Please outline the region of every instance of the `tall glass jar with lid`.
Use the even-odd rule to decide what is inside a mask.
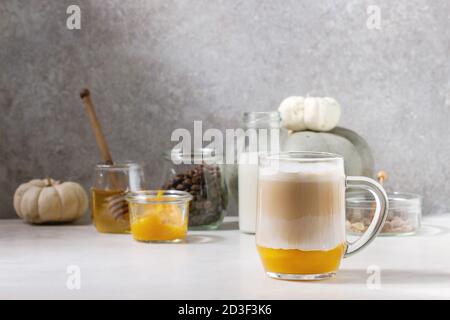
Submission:
[[[213,230],[218,228],[223,221],[228,203],[228,194],[227,189],[223,175],[222,155],[217,154],[214,149],[205,148],[194,150],[191,152],[180,150],[171,150],[164,153],[165,165],[161,185],[163,190],[175,190],[189,192],[193,198],[190,205],[188,224],[190,230]]]
[[[238,156],[238,160],[239,208],[239,227],[241,232],[254,234],[256,229],[257,199],[258,163],[258,155],[262,152],[279,152],[281,128],[281,120],[279,112],[247,112],[243,114],[243,126],[245,130],[245,141],[243,149]]]

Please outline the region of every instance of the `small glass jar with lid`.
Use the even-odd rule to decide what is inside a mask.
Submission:
[[[213,230],[218,228],[223,221],[228,204],[228,193],[223,174],[222,155],[217,154],[213,149],[206,148],[204,149],[198,149],[191,152],[176,149],[164,153],[165,167],[162,178],[161,187],[164,190],[170,190],[185,191],[192,195],[192,200],[190,204],[189,217],[189,230]]]
[[[392,192],[388,193],[389,205],[388,215],[385,223],[379,235],[390,236],[411,235],[417,232],[421,226],[422,210],[422,197],[416,194],[400,192]],[[354,234],[361,234],[368,228],[373,217],[376,203],[372,195],[364,192],[349,192],[346,197],[346,204],[347,230]]]

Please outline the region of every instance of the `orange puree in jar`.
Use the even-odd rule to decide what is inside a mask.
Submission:
[[[257,247],[266,272],[269,272],[285,274],[320,274],[334,272],[338,270],[341,261],[346,249],[346,244],[340,244],[336,248],[326,251],[306,251],[294,249],[275,249],[258,246]]]
[[[176,241],[184,239],[187,233],[188,223],[182,210],[178,204],[158,203],[140,204],[134,203],[130,203],[130,212],[135,212],[138,214],[132,215],[131,224],[131,232],[135,240],[142,241]],[[158,197],[161,202],[168,200],[162,197]]]

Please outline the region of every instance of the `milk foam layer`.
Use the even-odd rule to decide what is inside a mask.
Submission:
[[[339,166],[334,163],[312,163],[304,162],[306,163],[292,162],[276,162],[274,161],[271,166],[260,168],[259,175],[260,179],[269,180],[303,181],[311,181],[324,180],[341,179],[344,175],[342,167]]]
[[[342,167],[335,164],[314,163],[282,162],[277,166],[269,167],[260,169],[258,193],[258,217],[257,244],[264,247],[279,249],[296,249],[308,251],[315,250],[330,250],[345,242],[345,181]]]

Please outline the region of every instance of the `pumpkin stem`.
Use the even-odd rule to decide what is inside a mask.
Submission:
[[[53,184],[50,178],[46,178],[47,182],[47,186],[52,186]]]

